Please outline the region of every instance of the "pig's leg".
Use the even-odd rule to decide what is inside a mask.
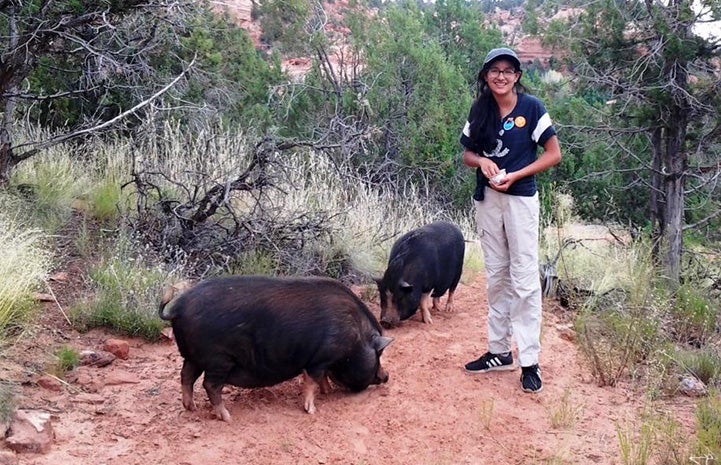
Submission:
[[[216,416],[217,416],[224,421],[229,422],[231,417],[222,400],[222,391],[228,374],[228,370],[219,370],[217,367],[212,370],[206,369],[203,384],[209,398],[210,402],[214,409]]]
[[[332,389],[329,380],[328,376],[323,376],[320,381],[319,383],[320,387],[320,391],[322,394],[326,394],[330,392]]]
[[[445,311],[450,312],[454,311],[453,310],[454,304],[454,298],[453,300],[454,294],[454,290],[452,289],[450,290],[449,290],[447,299],[446,304]]]
[[[303,385],[304,407],[305,411],[310,414],[314,414],[316,412],[316,408],[314,402],[316,387],[320,384],[322,390],[322,383],[318,383],[314,378],[310,376],[305,369],[303,372]],[[324,374],[323,378],[326,378],[326,385],[327,383],[327,379]]]
[[[430,292],[429,293],[425,293],[421,295],[420,305],[422,321],[428,324],[432,324],[432,320],[430,310],[431,305],[432,305],[431,301]]]
[[[183,364],[181,372],[182,402],[184,408],[191,411],[197,409],[193,399],[193,388],[194,384],[203,371],[203,370],[193,363],[186,359]]]
[[[439,311],[440,311],[440,297],[436,297],[434,296],[432,300],[433,302],[433,309]]]

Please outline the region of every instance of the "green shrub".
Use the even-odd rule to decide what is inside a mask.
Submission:
[[[645,360],[653,349],[658,334],[658,324],[652,319],[646,318],[643,312],[627,312],[623,310],[610,310],[602,312],[595,312],[591,310],[584,310],[576,319],[579,347],[590,363],[592,373],[601,386],[613,386],[624,376],[633,373],[637,364]]]
[[[93,187],[88,196],[89,208],[94,218],[103,223],[110,223],[117,220],[120,214],[121,196],[121,189],[117,182],[111,179],[103,179],[100,183]]]
[[[80,357],[77,351],[71,347],[63,346],[56,350],[55,355],[54,372],[58,377],[62,377],[66,373],[72,370],[78,366],[80,362]]]
[[[697,404],[696,413],[697,438],[695,451],[698,458],[712,460],[711,462],[705,461],[695,463],[717,463],[721,458],[721,398],[717,392],[711,395]]]
[[[689,373],[707,385],[711,385],[715,384],[721,386],[721,357],[715,349],[709,347],[705,347],[701,349],[692,351],[680,351],[677,353],[676,360],[683,372]]]
[[[154,268],[146,266],[141,258],[134,255],[137,251],[131,243],[124,244],[122,238],[115,255],[103,260],[89,271],[90,282],[95,292],[94,297],[73,307],[69,313],[74,324],[82,330],[94,327],[105,327],[126,335],[141,337],[148,340],[157,340],[166,324],[156,316],[157,306],[167,274],[160,267]]]
[[[27,201],[23,209],[32,217],[35,225],[47,232],[56,231],[66,223],[70,217],[75,199],[83,197],[89,183],[88,178],[88,164],[79,162],[70,155],[74,151],[65,145],[58,145],[20,164],[13,174],[11,181],[11,186],[23,193]]]
[[[690,343],[699,346],[704,345],[715,334],[715,330],[719,309],[709,301],[694,284],[683,284],[677,291],[674,304],[670,310],[670,330],[675,340],[686,344]]]

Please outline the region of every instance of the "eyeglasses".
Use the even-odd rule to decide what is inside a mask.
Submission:
[[[501,70],[497,68],[492,68],[488,70],[488,74],[491,78],[495,78],[499,77],[499,75],[503,74],[503,76],[510,79],[512,77],[517,73],[514,69],[509,68],[502,70]]]

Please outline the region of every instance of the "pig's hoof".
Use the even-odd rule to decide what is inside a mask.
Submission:
[[[304,407],[306,412],[309,414],[315,414],[316,412],[316,408],[313,402],[307,402]]]
[[[232,421],[231,420],[231,416],[227,409],[223,406],[220,406],[215,408],[215,412],[217,417],[223,421],[228,422]]]
[[[197,407],[196,406],[195,402],[191,400],[192,401],[186,402],[184,402],[183,405],[187,411],[195,411]]]

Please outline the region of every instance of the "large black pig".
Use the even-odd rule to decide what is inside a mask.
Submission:
[[[362,391],[371,384],[386,383],[389,377],[380,364],[381,353],[393,339],[383,336],[381,327],[375,317],[355,294],[340,282],[326,278],[279,278],[259,276],[233,276],[205,280],[181,295],[164,311],[174,292],[166,293],[159,306],[159,317],[171,321],[177,346],[184,360],[181,377],[183,407],[194,411],[193,385],[204,371],[203,385],[217,416],[226,421],[230,421],[230,414],[223,404],[221,393],[225,384],[248,388],[271,386],[304,374],[304,408],[309,413],[315,413],[314,397],[317,385],[326,393],[330,386],[328,379],[355,392]]]
[[[381,324],[385,327],[392,327],[415,314],[420,306],[422,322],[432,323],[430,308],[438,310],[440,306],[440,298],[448,291],[446,311],[451,311],[453,307],[453,295],[461,277],[465,248],[465,242],[461,231],[451,223],[439,221],[424,226],[406,233],[395,242],[391,250],[387,268],[382,279],[376,280],[381,300]]]

